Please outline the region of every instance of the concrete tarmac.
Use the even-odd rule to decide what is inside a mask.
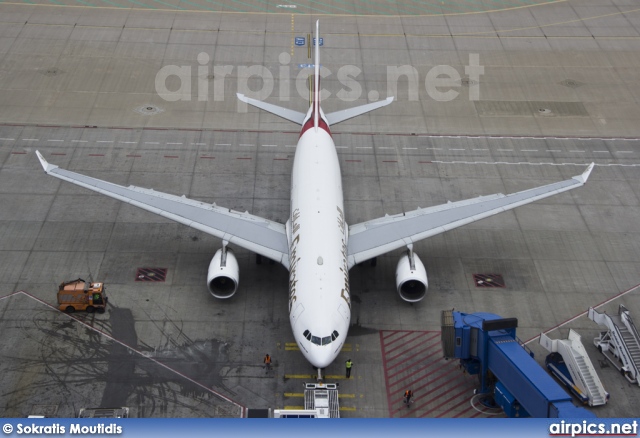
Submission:
[[[295,46],[295,36],[306,37],[317,17],[303,14],[277,14],[0,4],[0,373],[0,417],[75,416],[82,407],[129,406],[133,417],[239,417],[248,408],[302,407],[302,382],[313,381],[315,373],[296,348],[287,316],[287,271],[276,263],[256,265],[254,255],[237,248],[241,274],[239,291],[231,300],[217,301],[206,290],[206,270],[220,240],[44,175],[33,151],[39,149],[52,164],[121,184],[133,184],[209,202],[283,222],[288,218],[290,174],[298,127],[261,111],[238,108],[236,91],[259,91],[264,82],[239,67],[264,66],[276,80],[268,101],[304,112],[306,100],[298,94],[293,80],[309,61],[306,47]],[[551,338],[566,337],[569,327],[578,330],[612,400],[593,412],[602,417],[635,417],[639,391],[602,358],[590,341],[602,329],[582,315],[591,305],[615,313],[620,303],[640,316],[637,288],[640,283],[640,143],[638,82],[640,21],[632,3],[598,0],[594,2],[563,2],[489,13],[418,16],[320,16],[324,40],[322,64],[332,72],[322,83],[331,94],[322,106],[327,113],[388,95],[388,66],[412,66],[419,79],[416,95],[405,78],[398,83],[397,102],[382,110],[333,127],[342,169],[347,222],[353,224],[381,216],[486,194],[513,192],[579,175],[591,161],[597,163],[587,186],[428,239],[415,246],[429,273],[430,291],[421,304],[405,304],[395,292],[394,275],[398,251],[379,258],[376,267],[358,266],[351,271],[353,325],[343,352],[326,371],[327,380],[340,383],[343,417],[465,417],[502,415],[478,406],[472,392],[478,382],[441,357],[439,348],[440,310],[454,308],[463,312],[488,311],[519,320],[519,334],[543,365],[545,355],[533,337],[552,327]],[[106,314],[76,314],[71,317],[53,308],[58,283],[80,277],[106,282],[111,303]],[[171,103],[158,95],[157,72],[168,66],[190,67],[191,91]],[[362,91],[352,102],[340,100],[337,71],[348,64],[363,71],[357,79]],[[444,63],[460,74],[460,79],[431,90],[424,82],[433,68]],[[504,288],[477,288],[473,274],[502,274]],[[478,83],[465,80],[469,54],[477,54],[484,71]],[[137,281],[139,268],[167,269],[161,281]],[[417,400],[410,411],[402,408],[402,392],[413,387]],[[450,88],[460,94],[448,103],[433,98]],[[266,352],[274,358],[274,371],[266,373],[261,361]],[[344,360],[355,362],[351,379],[344,379]],[[165,82],[170,93],[185,85],[172,77]],[[232,66],[228,75],[216,74],[215,67]],[[199,53],[207,53],[208,61],[198,62]],[[469,98],[478,89],[479,101]]]

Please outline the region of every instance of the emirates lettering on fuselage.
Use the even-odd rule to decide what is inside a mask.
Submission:
[[[300,259],[297,255],[297,246],[300,240],[300,232],[299,234],[300,226],[299,222],[300,214],[299,209],[295,209],[292,214],[292,220],[291,224],[292,230],[291,232],[292,238],[289,250],[290,267],[289,288],[289,314],[292,311],[293,305],[297,299],[296,293],[297,277],[297,264]]]
[[[338,225],[343,237],[341,242],[342,242],[341,252],[342,256],[342,267],[338,268],[342,271],[344,278],[344,287],[341,291],[341,298],[344,299],[350,309],[351,308],[349,282],[347,255],[348,257],[347,245],[345,239],[346,224],[343,211],[337,206],[338,215],[337,219]]]

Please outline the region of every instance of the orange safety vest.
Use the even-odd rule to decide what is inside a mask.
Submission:
[[[270,364],[271,362],[271,357],[268,355],[266,355],[264,361],[265,364]]]

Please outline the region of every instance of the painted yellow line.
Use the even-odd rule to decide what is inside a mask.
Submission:
[[[313,377],[310,375],[305,375],[299,374],[289,375],[285,374],[284,378],[297,379],[310,379]]]
[[[283,410],[303,410],[304,408],[304,406],[284,406]],[[352,412],[357,410],[357,408],[353,407],[340,407],[339,410],[342,411],[348,411]]]
[[[284,397],[293,398],[300,398],[304,397],[304,393],[284,393]],[[355,399],[356,398],[356,394],[339,394],[338,397],[341,398]]]

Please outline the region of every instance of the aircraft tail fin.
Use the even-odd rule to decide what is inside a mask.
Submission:
[[[316,21],[314,55],[314,71],[312,95],[312,100],[310,110],[313,115],[313,125],[316,130],[319,126],[321,116],[325,119],[328,125],[332,125],[366,113],[385,106],[393,102],[394,96],[389,97],[384,100],[370,103],[355,107],[331,113],[325,115],[320,108],[320,49],[319,20]],[[306,114],[272,104],[247,97],[241,93],[237,93],[238,99],[246,103],[303,126],[310,112]]]

